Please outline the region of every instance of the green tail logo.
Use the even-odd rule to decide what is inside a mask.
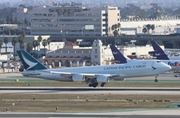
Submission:
[[[36,59],[30,55],[30,54],[23,50],[19,50],[18,52],[17,50],[17,53],[23,65],[26,70],[38,70],[47,69],[47,67],[46,67],[42,64]]]
[[[154,70],[158,69],[156,68],[152,66],[153,70]]]

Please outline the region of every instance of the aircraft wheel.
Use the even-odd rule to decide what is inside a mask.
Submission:
[[[96,83],[93,83],[93,86],[94,88],[98,86],[98,82],[94,82]]]
[[[92,87],[93,86],[91,82],[89,85],[89,87]]]
[[[158,82],[158,79],[153,80],[156,82]]]
[[[105,83],[103,83],[102,82],[101,87],[104,87]]]

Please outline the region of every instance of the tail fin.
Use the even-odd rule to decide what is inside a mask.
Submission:
[[[111,50],[115,60],[121,61],[119,62],[121,63],[127,63],[127,60],[122,54],[114,45],[110,45]]]
[[[23,50],[18,50],[17,53],[23,65],[26,70],[40,70],[47,69],[47,67],[46,67],[42,64],[36,59],[30,55],[30,54]]]
[[[158,43],[153,40],[151,40],[151,43],[153,47],[154,51],[148,53],[151,54],[157,58],[155,59],[165,60],[169,60],[168,55],[166,55],[164,51],[163,52],[162,48],[157,44]]]
[[[161,47],[157,44],[158,43],[153,40],[151,40],[151,43],[153,47],[154,51],[155,51],[159,52],[164,53],[164,52]]]

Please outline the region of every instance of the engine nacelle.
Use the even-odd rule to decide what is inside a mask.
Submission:
[[[76,74],[72,76],[72,80],[75,82],[82,82],[84,77],[84,76],[80,74]]]
[[[97,82],[102,83],[106,83],[108,81],[108,77],[106,76],[100,75],[96,77]]]

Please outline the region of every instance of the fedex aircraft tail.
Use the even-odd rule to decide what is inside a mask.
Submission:
[[[153,40],[151,40],[151,43],[153,47],[154,51],[158,51],[159,52],[164,53],[164,52],[161,47],[157,44],[158,43]]]
[[[47,67],[46,67],[40,62],[36,59],[30,55],[30,54],[23,50],[18,50],[17,53],[23,65],[26,70],[40,70],[47,69]]]
[[[153,47],[154,51],[149,52],[149,53],[151,56],[155,56],[157,58],[155,59],[164,60],[169,60],[168,55],[166,55],[164,51],[163,52],[162,48],[157,44],[158,43],[153,40],[151,40],[151,43]]]
[[[115,60],[121,61],[119,62],[121,63],[127,63],[127,60],[122,54],[114,45],[110,45],[111,50]]]

